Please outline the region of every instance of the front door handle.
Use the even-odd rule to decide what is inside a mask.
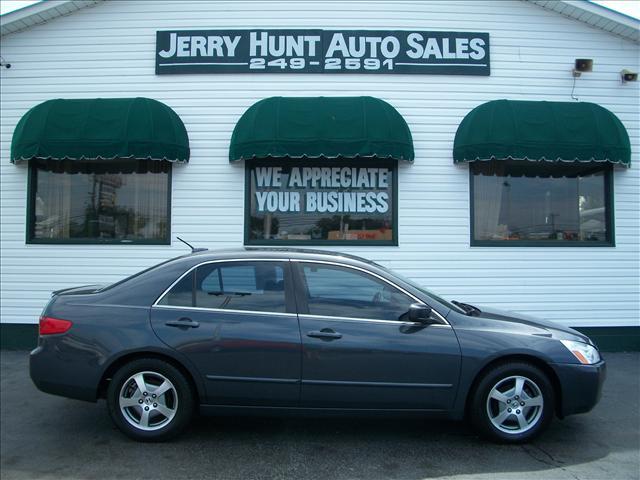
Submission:
[[[324,339],[338,339],[342,338],[342,334],[334,331],[331,329],[326,328],[319,331],[309,331],[306,336],[310,337]]]
[[[165,324],[166,326],[184,328],[195,328],[199,327],[199,322],[195,321],[193,321],[189,318],[183,317],[176,321],[167,321]]]

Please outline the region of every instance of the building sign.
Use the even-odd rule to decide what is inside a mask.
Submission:
[[[490,75],[489,34],[470,32],[390,31],[346,30],[327,31],[318,29],[310,30],[278,29],[274,30],[214,30],[158,31],[156,41],[156,74],[215,73],[384,73],[413,74],[481,75]]]
[[[396,175],[394,162],[376,160],[351,162],[339,161],[304,162],[284,160],[274,161],[254,161],[247,166],[246,233],[246,243],[293,243],[304,241],[314,244],[357,241],[374,241],[378,244],[395,244],[396,199],[395,192]]]

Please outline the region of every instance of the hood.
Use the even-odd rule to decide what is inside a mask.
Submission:
[[[560,340],[568,340],[579,341],[591,344],[594,344],[587,336],[571,328],[550,321],[538,319],[534,317],[524,314],[506,311],[486,307],[480,307],[481,313],[466,317],[465,322],[469,327],[487,330],[492,330],[523,334],[527,334],[552,338]]]

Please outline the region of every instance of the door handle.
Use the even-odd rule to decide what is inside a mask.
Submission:
[[[330,329],[323,329],[319,331],[309,331],[306,336],[310,337],[324,339],[338,339],[342,338],[342,334],[334,331]]]
[[[176,321],[175,320],[171,321],[167,321],[165,324],[166,326],[184,328],[195,328],[199,327],[199,322],[195,321],[193,321],[189,318],[184,317]]]

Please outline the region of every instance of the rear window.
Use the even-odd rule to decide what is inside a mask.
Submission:
[[[138,277],[151,271],[161,267],[173,261],[184,257],[185,256],[180,256],[165,261],[133,274],[127,277],[112,284],[102,287],[99,291],[103,291],[108,290]]]

